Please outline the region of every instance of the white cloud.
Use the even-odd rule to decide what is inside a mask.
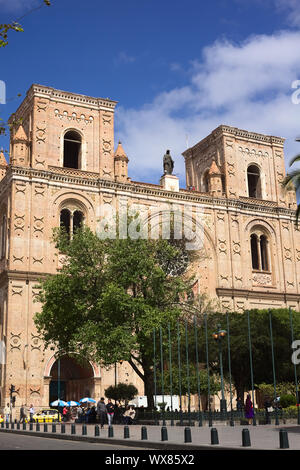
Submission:
[[[291,25],[298,26],[300,25],[300,5],[299,0],[273,0],[275,1],[275,5],[280,13],[281,12],[287,14],[287,20]]]
[[[121,51],[117,56],[114,61],[115,65],[125,64],[129,64],[135,62],[136,58],[132,56],[123,51]]]
[[[269,36],[264,35],[252,37],[240,44],[233,44],[229,42],[216,42],[202,51],[202,60],[194,61],[191,69],[190,80],[184,87],[174,89],[160,94],[150,103],[139,109],[127,109],[119,107],[116,120],[118,136],[121,140],[130,160],[129,167],[129,175],[134,179],[149,181],[149,176],[157,184],[162,172],[162,158],[166,149],[170,149],[175,161],[175,172],[181,177],[181,184],[185,185],[184,162],[181,153],[185,150],[187,135],[189,146],[194,145],[220,124],[226,124],[251,131],[281,136],[287,138],[286,149],[287,162],[291,159],[294,153],[300,150],[294,140],[300,133],[300,105],[293,104],[291,99],[293,91],[291,85],[294,80],[300,79],[300,64],[298,52],[300,45],[300,32],[290,32],[286,31]]]
[[[31,9],[40,5],[42,1],[36,0],[0,0],[0,4],[1,10],[6,12],[18,14],[23,13],[25,13]]]

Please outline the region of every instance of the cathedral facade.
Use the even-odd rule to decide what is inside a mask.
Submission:
[[[79,364],[73,359],[63,356],[57,359],[56,351],[50,348],[44,351],[43,343],[35,327],[33,319],[40,306],[35,300],[38,293],[38,280],[44,276],[55,273],[62,263],[51,240],[52,229],[63,223],[71,235],[76,227],[83,223],[96,231],[101,217],[99,207],[117,208],[124,204],[136,204],[147,213],[161,205],[181,207],[186,206],[202,210],[203,256],[199,256],[190,268],[197,279],[197,291],[217,300],[224,311],[242,311],[246,309],[290,307],[300,311],[300,231],[295,222],[296,196],[293,188],[284,191],[281,183],[285,176],[284,155],[284,139],[221,125],[199,143],[183,152],[186,168],[186,189],[180,189],[177,178],[171,174],[163,176],[158,185],[132,181],[128,175],[128,158],[121,144],[114,145],[114,111],[117,103],[111,100],[90,97],[33,84],[11,120],[10,160],[9,165],[0,153],[0,340],[3,349],[0,380],[1,408],[8,402],[10,385],[15,385],[16,411],[24,403],[42,408],[57,398],[59,382],[60,398],[68,400],[91,396],[98,400],[109,385],[119,382],[134,383],[139,390],[140,395],[144,395],[142,382],[127,363],[118,364],[107,370],[94,363]]]

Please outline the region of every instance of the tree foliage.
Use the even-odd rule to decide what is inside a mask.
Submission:
[[[170,276],[165,268],[167,258],[169,263],[176,262],[179,255],[179,249],[172,245],[168,240],[118,239],[113,240],[101,239],[88,228],[84,227],[77,230],[70,242],[64,230],[58,229],[54,232],[54,241],[59,252],[65,256],[65,262],[58,273],[41,281],[39,299],[42,305],[41,313],[36,314],[35,323],[47,346],[53,344],[59,349],[70,355],[75,353],[104,365],[108,365],[126,359],[145,384],[145,391],[148,396],[153,395],[153,380],[152,335],[153,329],[168,323],[175,324],[181,313],[179,300],[191,289],[191,280],[183,280],[181,276]],[[164,263],[159,263],[163,256]]]
[[[106,389],[105,390],[105,396],[110,399],[118,401],[123,401],[128,402],[135,398],[134,397],[138,395],[138,390],[133,384],[119,383],[115,386],[110,386]]]

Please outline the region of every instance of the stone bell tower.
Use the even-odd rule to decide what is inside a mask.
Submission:
[[[52,167],[63,167],[98,173],[99,177],[106,179],[114,180],[114,110],[117,102],[109,99],[95,98],[38,85],[32,85],[28,91],[25,99],[10,120],[13,128],[11,140],[11,163],[18,166],[29,166],[34,168],[46,170]],[[22,125],[14,124],[22,122]]]

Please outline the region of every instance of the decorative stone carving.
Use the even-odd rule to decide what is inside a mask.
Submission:
[[[34,222],[33,229],[34,227],[34,232],[39,232],[43,233],[44,225],[44,217],[37,218],[39,217],[34,216]]]
[[[219,250],[220,254],[222,252],[226,254],[227,252],[226,244],[226,240],[220,240],[219,238]]]
[[[233,241],[233,252],[236,254],[240,255],[240,242],[237,242]]]
[[[21,183],[17,183],[16,186],[16,193],[19,193],[20,192],[24,194],[25,196],[26,185]]]
[[[23,290],[23,286],[17,285],[12,285],[12,295],[21,295],[22,297]]]
[[[102,117],[102,121],[104,125],[109,124],[111,124],[111,115],[109,114],[103,114]]]
[[[35,196],[39,195],[44,196],[45,189],[44,186],[39,185],[35,185],[35,190],[34,188],[35,194]]]
[[[291,249],[287,247],[284,247],[285,253],[284,251],[284,256],[286,260],[290,260],[290,261],[292,260],[292,256]]]
[[[108,140],[102,139],[102,148],[104,155],[105,153],[110,154],[111,152],[111,140]]]
[[[261,150],[257,151],[256,149],[251,149],[251,150],[247,147],[239,147],[239,151],[245,156],[261,158],[265,158],[269,157],[269,153],[265,151],[266,152],[259,151]]]
[[[24,256],[18,257],[14,255],[13,256],[13,262],[19,262],[23,263],[23,260]]]
[[[10,350],[16,349],[20,350],[21,346],[21,333],[17,334],[15,334],[11,332],[10,343]]]
[[[31,333],[31,351],[36,350],[37,350],[41,351],[42,341],[39,335],[38,335]]]
[[[267,286],[272,285],[272,278],[271,274],[263,273],[253,273],[252,279],[254,284],[255,284],[259,286]]]
[[[25,214],[21,215],[17,215],[15,212],[14,217],[14,226],[16,231],[19,230],[24,231],[24,223],[25,225],[24,217],[25,219]]]

